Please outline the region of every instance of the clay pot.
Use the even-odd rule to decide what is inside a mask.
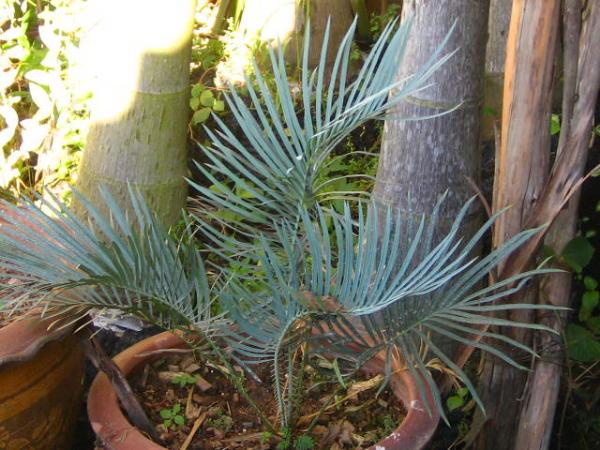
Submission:
[[[165,448],[149,440],[125,418],[121,410],[115,393],[106,375],[100,374],[93,381],[88,397],[88,415],[93,429],[107,450],[165,450]],[[433,435],[439,421],[437,414],[430,416],[425,410],[419,397],[416,382],[407,371],[397,372],[391,381],[392,389],[407,411],[407,415],[397,430],[368,450],[421,450]],[[160,350],[176,348],[186,348],[186,344],[174,334],[165,332],[141,341],[118,355],[113,359],[126,376],[147,363],[161,356]],[[383,360],[373,359],[366,364],[365,370],[370,373],[383,371]]]
[[[82,400],[84,369],[84,358],[79,345],[78,337],[74,336],[70,328],[48,333],[48,322],[33,318],[20,320],[0,328],[0,448],[8,450],[65,450],[69,448]]]

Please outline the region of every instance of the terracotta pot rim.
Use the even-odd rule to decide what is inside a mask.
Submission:
[[[72,327],[66,327],[49,329],[54,320],[35,317],[23,317],[0,327],[0,366],[12,363],[23,362],[31,360],[38,352],[43,347],[50,342],[61,339],[72,332]]]
[[[165,448],[151,441],[128,421],[121,410],[115,393],[107,377],[100,373],[94,380],[89,390],[87,407],[89,420],[94,431],[108,450],[166,450]],[[394,375],[391,382],[394,393],[403,403],[407,413],[405,418],[393,433],[368,449],[371,450],[421,450],[432,437],[439,421],[439,416],[434,408],[432,416],[426,411],[418,393],[417,382],[408,371],[400,371]],[[126,376],[152,357],[149,353],[170,348],[183,348],[188,347],[180,338],[169,332],[164,332],[138,342],[118,355],[113,359]],[[365,365],[367,372],[381,371],[383,367],[383,360],[374,358]]]

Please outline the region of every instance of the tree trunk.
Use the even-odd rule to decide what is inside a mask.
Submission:
[[[499,122],[501,117],[505,62],[506,56],[506,48],[512,5],[512,0],[490,0],[488,38],[486,51],[484,95],[481,141],[494,143],[495,139],[495,123]]]
[[[583,175],[588,151],[588,140],[600,79],[600,71],[597,65],[600,54],[593,41],[600,31],[600,2],[596,0],[590,3],[586,22],[580,38],[582,12],[580,0],[566,0],[564,11],[564,78],[561,132],[557,154],[569,153],[579,155],[573,167],[573,174],[576,180]],[[549,447],[564,359],[562,336],[539,335],[538,347],[542,357],[535,364],[525,394],[514,450],[545,450]],[[559,255],[566,245],[575,235],[580,191],[570,198],[567,208],[560,213],[546,236],[546,243]],[[542,282],[540,303],[568,307],[570,303],[571,273],[559,273],[550,276]],[[565,325],[565,314],[542,314],[539,321],[563,334]]]
[[[381,153],[374,194],[376,201],[397,208],[410,224],[424,215],[429,216],[442,194],[448,190],[448,196],[440,213],[439,236],[445,232],[467,200],[475,193],[468,180],[477,183],[479,177],[480,159],[478,147],[481,102],[483,91],[483,71],[488,12],[487,1],[474,2],[467,0],[440,1],[410,0],[403,3],[402,20],[413,20],[405,57],[398,70],[398,80],[411,75],[427,60],[441,43],[456,20],[457,24],[443,52],[458,51],[431,78],[429,87],[392,110],[385,124]],[[457,105],[461,105],[456,111],[428,120],[394,120],[398,118],[415,118],[441,113]],[[476,207],[467,219],[468,225],[463,229],[472,231],[479,223]]]
[[[251,35],[259,35],[262,41],[279,41],[287,46],[286,55],[288,64],[296,65],[301,61],[299,57],[303,44],[304,29],[308,15],[310,22],[311,42],[309,56],[309,67],[313,68],[318,64],[327,21],[331,16],[331,26],[327,59],[328,66],[333,63],[337,49],[353,20],[353,15],[350,0],[308,0],[301,2],[294,0],[246,0],[246,4],[241,21],[241,28]]]
[[[99,197],[99,186],[105,186],[123,207],[128,208],[128,184],[140,190],[166,225],[172,224],[178,219],[185,202],[187,189],[184,177],[187,173],[187,136],[191,34],[194,20],[195,0],[180,0],[172,2],[130,0],[126,2],[99,0],[95,3],[95,16],[97,21],[84,44],[88,54],[93,55],[94,97],[91,109],[91,124],[76,186],[98,208],[103,204]]]
[[[548,173],[549,157],[549,126],[551,107],[552,74],[560,6],[560,0],[544,1],[514,0],[508,39],[505,71],[501,142],[496,171],[494,208],[498,210],[510,206],[497,223],[494,232],[494,246],[499,245],[523,229],[528,214],[540,196]],[[518,428],[520,402],[526,380],[525,373],[487,355],[481,380],[481,396],[485,404],[488,419],[477,439],[477,448],[484,450],[512,449]],[[532,321],[531,312],[517,311],[509,318],[520,321]],[[526,342],[532,338],[521,329],[510,330],[511,337]],[[519,302],[535,302],[535,289],[524,292],[518,297]]]

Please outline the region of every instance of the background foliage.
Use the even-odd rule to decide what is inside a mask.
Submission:
[[[0,145],[3,150],[0,154],[0,188],[4,192],[17,193],[28,187],[39,191],[43,184],[58,192],[66,192],[65,186],[72,180],[87,129],[89,95],[78,91],[74,70],[77,57],[81,22],[77,17],[86,2],[79,0],[49,0],[34,2],[30,0],[1,0],[0,5]]]

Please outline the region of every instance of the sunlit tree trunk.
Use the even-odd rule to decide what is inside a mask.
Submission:
[[[353,19],[353,15],[350,0],[247,0],[242,17],[240,26],[249,34],[259,35],[261,39],[276,42],[277,38],[287,46],[286,52],[288,61],[293,65],[297,63],[302,48],[304,32],[308,17],[310,19],[311,44],[309,55],[309,67],[315,67],[318,63],[327,21],[331,17],[331,27],[329,39],[330,44],[327,61],[332,63],[341,42]]]
[[[407,100],[390,112],[391,119],[386,120],[374,195],[377,201],[397,208],[409,223],[419,219],[421,215],[429,216],[441,196],[448,190],[448,197],[441,210],[439,235],[445,231],[467,200],[476,193],[472,185],[478,182],[480,161],[478,146],[480,123],[480,109],[483,92],[483,72],[488,12],[487,1],[474,2],[467,0],[438,1],[412,0],[403,2],[402,21],[412,19],[413,23],[405,58],[400,64],[397,76],[401,79],[413,74],[432,54],[441,43],[456,20],[456,26],[443,53],[457,50],[456,54],[429,79],[431,86]],[[466,234],[479,223],[477,208],[472,209],[464,229]],[[415,118],[442,113],[460,104],[458,109],[448,114],[428,120],[404,121],[396,118]]]
[[[496,164],[495,194],[494,205],[497,210],[510,206],[497,223],[494,232],[494,245],[498,246],[523,229],[528,215],[540,197],[548,174],[550,137],[549,127],[554,58],[560,6],[560,0],[538,1],[514,0],[508,39],[505,70],[501,144]],[[526,373],[486,354],[480,386],[481,395],[486,407],[487,419],[477,441],[477,448],[482,450],[513,449],[518,428],[520,404],[527,377]],[[506,332],[514,339],[530,344],[532,336],[521,329],[512,329]],[[536,288],[531,288],[519,294],[513,301],[524,302],[536,302]],[[515,311],[510,318],[519,321],[533,321],[533,314],[529,311]],[[523,355],[511,354],[527,367],[528,362],[519,358]]]
[[[96,205],[100,206],[99,185],[107,188],[123,206],[127,207],[128,185],[135,187],[143,193],[166,225],[176,222],[186,197],[187,149],[186,137],[188,117],[189,73],[191,34],[194,18],[195,0],[180,0],[176,2],[129,0],[125,1],[99,0],[93,4],[96,21],[84,44],[92,63],[94,80],[90,128],[77,182],[77,188]]]

